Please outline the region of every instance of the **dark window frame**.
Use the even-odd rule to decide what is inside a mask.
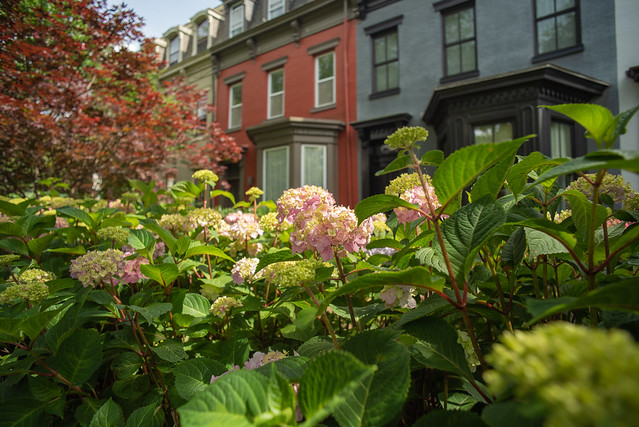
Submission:
[[[169,40],[169,66],[175,64],[179,62],[180,46],[180,42],[179,33]],[[177,48],[175,52],[172,51],[173,43],[175,40]]]
[[[477,48],[477,36],[476,13],[475,2],[471,2],[465,1],[453,3],[455,5],[445,9],[440,9],[442,21],[441,33],[442,41],[442,56],[443,74],[445,76],[440,79],[440,83],[444,83],[479,76]],[[458,14],[466,9],[471,9],[473,14],[473,36],[465,39],[461,39],[452,43],[446,43],[446,17],[454,14]],[[474,42],[474,70],[462,71],[463,67],[461,46],[471,41]],[[448,69],[448,56],[447,52],[448,48],[456,45],[460,47],[460,72],[452,74]]]
[[[368,96],[370,100],[376,99],[400,93],[400,86],[399,65],[400,55],[399,26],[403,21],[403,14],[382,22],[371,26],[364,29],[366,35],[371,38],[371,95]],[[397,34],[397,58],[391,61],[387,61],[383,64],[382,63],[376,64],[375,53],[375,40],[381,37],[385,37],[392,33]],[[397,62],[398,66],[398,78],[397,87],[384,90],[378,91],[376,87],[377,77],[377,65],[387,65],[392,62]]]
[[[532,59],[533,63],[543,62],[553,58],[559,57],[583,51],[583,47],[581,35],[581,27],[580,0],[576,0],[573,7],[556,12],[556,0],[553,0],[555,12],[541,17],[537,16],[537,0],[532,0],[533,4],[533,24],[535,33],[534,46],[535,55]],[[558,35],[556,18],[560,16],[569,14],[575,13],[575,44],[564,48],[558,48],[557,33]],[[551,51],[540,53],[538,25],[541,21],[551,20],[550,19],[554,20],[555,32],[555,49]]]
[[[371,36],[372,62],[372,96],[379,97],[399,93],[400,88],[399,81],[399,36],[397,27],[393,27],[377,33]],[[383,61],[377,62],[375,45],[376,41],[383,38],[386,39],[386,57],[388,57],[388,36],[395,34],[397,41],[397,56],[393,59],[387,59]],[[396,87],[390,87],[389,77],[389,73],[386,74],[386,89],[380,90],[377,86],[377,76],[378,70],[382,67],[389,68],[389,64],[397,63],[398,72],[397,85]]]

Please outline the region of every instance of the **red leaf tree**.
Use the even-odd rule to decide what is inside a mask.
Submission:
[[[140,33],[141,19],[123,6],[108,8],[104,0],[3,0],[0,9],[0,193],[23,192],[34,188],[37,181],[44,178],[59,178],[70,185],[71,194],[101,193],[111,196],[127,187],[127,178],[160,179],[168,163],[179,157],[194,161],[193,167],[212,169],[219,174],[224,168],[222,163],[239,161],[242,151],[232,138],[225,135],[217,123],[206,125],[198,118],[197,105],[203,94],[177,79],[161,87],[156,79],[160,64],[149,41]],[[144,43],[138,52],[126,47],[135,43]],[[96,175],[102,183],[98,189],[94,185]]]

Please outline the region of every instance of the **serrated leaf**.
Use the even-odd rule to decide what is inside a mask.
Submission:
[[[21,330],[33,340],[35,340],[45,328],[50,321],[65,307],[60,307],[60,308],[48,311],[41,312],[37,312],[37,308],[35,313],[22,321],[18,326],[20,330]]]
[[[550,255],[568,252],[567,248],[558,240],[546,233],[541,231],[529,228],[525,228],[525,234],[529,252],[530,259],[534,259],[540,255]]]
[[[25,215],[26,211],[26,207],[23,203],[19,204],[16,204],[2,200],[0,200],[0,212],[10,217],[19,217]]]
[[[164,263],[155,265],[145,264],[140,264],[140,270],[142,274],[151,279],[154,280],[164,286],[167,286],[173,282],[179,275],[179,273],[177,265],[168,263]]]
[[[590,137],[594,139],[601,149],[604,140],[609,128],[615,124],[615,118],[609,110],[602,106],[594,104],[561,104],[563,105],[543,106],[543,107],[560,113],[572,119],[583,126],[587,131]]]
[[[204,317],[210,314],[210,310],[211,304],[207,298],[199,294],[191,293],[187,293],[184,298],[182,309],[182,314],[190,315],[197,318],[200,317]]]
[[[477,179],[471,190],[471,200],[478,200],[484,197],[489,197],[496,200],[504,185],[507,173],[513,164],[516,152],[509,157],[507,157],[499,163],[488,170]]]
[[[531,411],[529,403],[518,401],[507,401],[494,403],[485,407],[482,413],[481,417],[484,422],[491,427],[511,427],[515,425],[519,427],[539,427],[544,424],[545,414]]]
[[[153,232],[158,235],[160,239],[164,242],[167,248],[173,253],[177,253],[177,239],[170,233],[165,229],[157,224],[155,220],[143,219],[138,220],[143,226],[144,228],[149,230]]]
[[[354,356],[344,351],[335,350],[320,355],[309,363],[301,381],[298,396],[299,405],[306,418],[305,426],[315,425],[332,413],[335,416],[341,426],[353,426],[361,424],[363,409],[376,367],[372,365],[365,365]]]
[[[410,285],[434,291],[442,291],[443,287],[443,283],[438,280],[432,280],[429,270],[422,267],[414,267],[403,271],[393,272],[377,272],[358,277],[327,296],[321,303],[318,310],[318,314],[323,312],[336,297],[348,294],[352,294],[364,289],[380,287],[387,285]]]
[[[97,330],[93,329],[80,329],[66,337],[61,343],[54,361],[51,366],[57,370],[60,374],[74,385],[81,385],[86,382],[100,365],[102,361],[102,346],[100,336]]]
[[[297,254],[293,255],[291,249],[287,248],[283,248],[272,252],[267,253],[260,257],[260,260],[257,266],[255,271],[258,272],[267,266],[274,263],[279,262],[294,260],[300,260],[301,256]]]
[[[411,161],[411,157],[408,155],[398,155],[394,160],[383,169],[375,172],[375,176],[379,176],[387,174],[393,172],[405,169],[410,165]]]
[[[320,354],[334,349],[334,345],[331,339],[327,337],[323,336],[316,336],[301,344],[297,351],[302,356],[312,358],[316,357]]]
[[[142,307],[135,305],[131,305],[127,307],[135,312],[137,312],[141,314],[147,322],[147,323],[151,325],[157,319],[162,315],[169,312],[173,306],[171,303],[153,303],[146,306]]]
[[[2,420],[3,426],[38,427],[42,426],[44,408],[48,405],[48,402],[41,402],[32,398],[19,396],[9,398],[2,403]]]
[[[448,270],[445,263],[443,256],[439,248],[435,249],[431,247],[425,247],[418,250],[415,254],[415,258],[423,265],[435,268],[438,271],[445,274],[448,274]]]
[[[509,171],[506,179],[508,187],[512,193],[516,195],[520,193],[524,190],[529,174],[532,170],[551,165],[556,165],[565,162],[565,160],[559,159],[550,159],[539,152],[533,152],[514,165],[512,167]]]
[[[158,346],[150,348],[156,354],[162,359],[166,361],[175,363],[180,361],[186,359],[188,356],[185,351],[182,344],[176,341],[169,340],[161,342]]]
[[[175,377],[175,382],[176,390],[183,399],[189,400],[202,391],[211,383],[211,377],[214,375],[219,376],[227,371],[226,367],[220,363],[214,360],[205,358],[198,358],[194,359],[189,359],[181,362],[173,368],[172,372]]]
[[[444,158],[444,153],[440,150],[429,150],[423,155],[420,161],[420,165],[435,166],[439,166],[443,162]]]
[[[228,260],[235,263],[235,260],[218,248],[211,246],[203,245],[198,246],[193,246],[189,247],[184,256],[186,258],[197,255],[212,255],[224,259]]]
[[[607,144],[607,148],[610,148],[618,137],[626,133],[626,126],[630,120],[639,109],[639,105],[634,107],[621,113],[615,117],[615,126],[611,126],[608,131],[605,138]]]
[[[442,231],[446,248],[458,282],[464,282],[478,251],[490,236],[502,225],[506,222],[506,213],[498,203],[487,197],[464,206],[442,223]]]
[[[159,427],[163,425],[163,420],[164,418],[162,409],[154,404],[150,404],[136,409],[131,413],[126,422],[126,427]]]
[[[367,218],[378,213],[381,213],[389,211],[397,207],[403,207],[410,209],[417,210],[418,208],[414,205],[396,196],[384,194],[379,194],[366,198],[358,203],[355,208],[355,213],[360,223]]]
[[[499,163],[505,159],[514,155],[524,141],[531,137],[527,136],[515,140],[492,144],[483,144],[468,146],[456,151],[443,161],[434,174],[432,180],[439,201],[443,207],[442,212],[453,212],[458,207],[455,201],[465,188],[471,185],[477,177],[494,165]]]
[[[40,257],[53,238],[54,238],[56,234],[50,233],[37,238],[32,239],[27,241],[27,245],[29,249],[36,257]]]
[[[203,190],[191,181],[180,181],[174,184],[169,190],[173,193],[175,197],[186,197],[194,199],[198,197]]]
[[[530,186],[552,179],[558,176],[567,175],[583,171],[603,169],[620,169],[629,171],[639,173],[639,151],[619,150],[599,150],[584,156],[572,159],[545,172],[534,182]]]
[[[94,415],[88,427],[117,427],[124,426],[124,416],[121,407],[110,398],[104,405],[102,405]]]
[[[73,207],[67,206],[68,207],[57,208],[56,211],[59,214],[72,218],[85,224],[92,230],[97,226],[94,220],[91,215],[87,212]]]
[[[413,427],[427,427],[431,426],[444,427],[456,427],[460,426],[469,427],[487,427],[487,426],[477,413],[460,410],[449,410],[447,411],[439,410],[437,411],[433,411],[422,417],[417,420]],[[510,426],[515,425],[519,427],[524,427],[518,424],[510,424]]]
[[[518,266],[522,261],[526,251],[526,235],[523,227],[520,227],[509,237],[502,249],[502,254],[500,262],[500,265],[512,267]]]
[[[590,225],[593,204],[583,193],[576,190],[568,190],[562,193],[562,196],[567,198],[570,201],[571,215],[579,234],[585,237],[587,232],[590,228],[591,224]],[[603,206],[597,205],[596,211],[595,228],[599,227],[605,221],[608,214],[607,209]]]
[[[211,199],[212,199],[220,195],[225,197],[230,200],[231,204],[235,206],[236,202],[235,198],[233,194],[227,191],[219,190],[214,190],[210,192],[210,195]]]
[[[150,248],[155,242],[155,238],[151,232],[147,230],[141,229],[129,229],[129,235],[127,239],[129,244],[132,247],[137,250],[141,250]]]

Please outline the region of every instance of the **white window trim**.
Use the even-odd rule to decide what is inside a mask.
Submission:
[[[229,38],[233,37],[238,34],[242,33],[244,30],[244,3],[238,3],[230,8],[229,15],[230,15],[229,20]],[[234,13],[237,9],[241,10],[238,21],[234,21]],[[238,32],[234,34],[235,30],[239,30]]]
[[[283,0],[268,0],[268,8],[267,19],[270,20],[282,15],[286,12],[285,7],[285,1]],[[282,8],[282,13],[279,14],[275,16],[273,16],[273,10],[280,9],[278,8]]]
[[[268,94],[267,117],[269,119],[276,118],[284,116],[285,106],[285,83],[284,81],[285,77],[283,67],[268,73]],[[283,80],[282,90],[279,92],[272,92],[272,75],[278,72],[282,72],[283,76],[282,80]],[[271,106],[272,98],[280,95],[281,93],[282,99],[282,112],[277,115],[271,115]]]
[[[315,58],[315,108],[336,104],[336,59],[335,52],[331,51],[317,56]],[[319,59],[329,54],[333,56],[333,72],[331,77],[325,78],[320,80],[319,75],[320,68],[319,65]],[[319,103],[319,89],[320,83],[326,82],[330,80],[334,81],[333,82],[332,89],[332,98],[331,102],[326,103],[322,104]]]
[[[269,148],[264,149],[262,152],[262,186],[265,193],[263,199],[266,200],[274,199],[274,195],[269,195],[266,183],[267,169],[267,153],[273,151],[285,149],[286,155],[286,179],[287,185],[290,185],[290,147],[288,145],[280,146]]]
[[[239,82],[229,86],[229,104],[228,127],[230,129],[234,129],[242,126],[242,107],[243,105],[241,97],[240,99],[240,103],[233,105],[233,92],[234,88],[242,86],[242,82]],[[240,112],[239,125],[234,126],[232,121],[233,115],[233,108],[237,109],[239,106]]]
[[[305,161],[304,163],[305,155],[304,150],[309,147],[316,148],[321,148],[323,152],[323,174],[321,187],[327,188],[327,149],[326,145],[310,144],[301,144],[301,159],[300,182],[302,186],[306,185],[305,178]],[[312,185],[317,185],[316,183]]]

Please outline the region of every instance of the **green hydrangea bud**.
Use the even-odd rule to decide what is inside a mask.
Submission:
[[[20,283],[8,287],[4,292],[0,294],[0,303],[9,303],[16,300],[26,300],[37,303],[41,301],[49,295],[49,289],[45,282],[56,279],[55,274],[39,269],[30,269],[23,272],[18,279]]]
[[[98,230],[97,234],[98,238],[105,240],[112,240],[116,246],[120,246],[124,245],[127,241],[129,234],[129,230],[119,227],[106,227]]]
[[[252,187],[247,191],[245,193],[248,197],[249,195],[250,200],[252,201],[256,200],[264,194],[262,190],[257,187]]]
[[[387,138],[384,143],[391,148],[398,150],[408,149],[421,141],[425,141],[429,134],[427,130],[421,127],[404,127],[399,129],[389,136]]]
[[[216,182],[219,180],[219,177],[213,172],[209,170],[198,170],[192,174],[192,178],[200,181],[205,182],[209,181]]]
[[[422,184],[417,173],[402,173],[399,177],[393,179],[385,189],[385,194],[392,195],[399,197],[406,191],[411,189]],[[427,184],[431,183],[429,175],[424,175]]]
[[[0,255],[0,265],[9,265],[14,262],[21,258],[20,257],[19,255],[12,254],[8,254],[10,255]]]

